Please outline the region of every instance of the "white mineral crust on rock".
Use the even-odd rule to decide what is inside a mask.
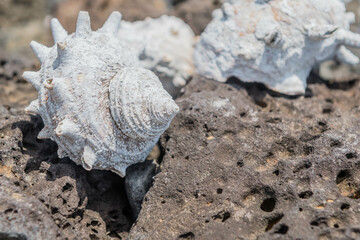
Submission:
[[[148,18],[142,21],[130,22],[122,21],[120,26],[119,39],[136,52],[141,66],[154,72],[160,79],[165,89],[174,97],[178,94],[180,89],[185,86],[186,83],[194,73],[193,57],[194,39],[195,35],[191,29],[187,24],[177,17],[164,15],[158,18]]]
[[[41,68],[39,72],[25,72],[23,77],[33,85],[38,91],[38,99],[32,102],[26,110],[31,113],[38,114],[42,117],[45,126],[37,137],[43,139],[50,138],[58,144],[58,154],[60,158],[68,157],[88,170],[93,169],[104,169],[113,171],[125,177],[126,168],[130,165],[144,160],[157,142],[160,136],[164,132],[179,109],[171,97],[163,88],[157,76],[149,70],[140,67],[136,55],[123,44],[117,36],[121,19],[121,13],[113,12],[100,30],[92,31],[90,25],[90,19],[87,12],[80,12],[78,17],[76,32],[68,35],[57,19],[52,19],[51,24],[55,45],[49,48],[38,43],[31,41],[31,46],[41,63]]]
[[[264,84],[275,91],[291,95],[304,94],[306,87],[306,80],[313,67],[326,60],[335,58],[340,61],[349,64],[357,64],[360,60],[346,47],[360,47],[360,35],[349,31],[350,24],[354,22],[354,14],[346,12],[344,1],[338,0],[234,0],[224,3],[222,8],[214,11],[212,21],[205,30],[196,46],[194,60],[197,72],[201,75],[224,83],[229,77],[234,76],[245,82],[259,82]]]

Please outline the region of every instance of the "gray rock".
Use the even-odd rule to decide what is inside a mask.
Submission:
[[[123,179],[114,173],[103,171],[94,171],[88,172],[67,158],[59,159],[56,153],[57,147],[55,143],[49,140],[38,140],[36,137],[43,124],[40,117],[18,114],[19,110],[8,109],[0,107],[0,174],[10,179],[12,185],[16,185],[20,188],[19,193],[32,198],[38,199],[37,204],[40,209],[46,209],[50,223],[55,222],[55,226],[60,229],[61,239],[99,239],[126,238],[131,225],[129,206],[126,197]],[[27,220],[30,226],[36,225],[38,220],[29,216],[27,212],[19,211],[18,215]],[[25,227],[24,234],[31,234]],[[54,239],[48,237],[36,239]],[[45,214],[43,219],[47,219]]]
[[[137,221],[132,228],[129,239],[360,239],[360,193],[360,161],[358,152],[360,148],[360,85],[358,81],[335,83],[324,83],[314,78],[310,79],[306,97],[292,98],[280,97],[257,84],[242,84],[232,79],[227,85],[195,77],[185,89],[185,94],[177,100],[181,110],[161,140],[165,153],[161,167],[161,172],[155,176],[153,186],[146,195]]]
[[[5,177],[0,177],[0,239],[16,240],[37,240],[56,239],[60,239],[60,230],[51,217],[46,208],[38,199],[21,191],[21,189],[17,188],[10,180]]]
[[[133,216],[136,219],[141,209],[141,205],[143,201],[145,195],[151,186],[153,181],[153,177],[155,174],[157,165],[155,161],[147,160],[141,163],[135,164],[131,166],[127,169],[125,180],[125,189],[127,194],[128,200],[132,208]]]

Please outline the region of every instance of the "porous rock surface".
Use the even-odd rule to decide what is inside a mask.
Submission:
[[[44,238],[53,239],[59,239],[60,235],[59,230],[50,215],[46,210],[45,206],[36,198],[30,195],[25,194],[10,181],[4,177],[0,177],[0,213],[1,211],[0,218],[0,239],[46,239]],[[2,172],[6,171],[6,169],[2,168]]]
[[[122,178],[114,173],[103,171],[93,171],[89,172],[76,165],[69,158],[59,159],[56,153],[57,147],[55,143],[49,140],[38,140],[36,137],[43,124],[39,116],[24,115],[23,108],[0,105],[0,209],[0,239],[32,239],[41,240],[58,238],[63,239],[124,239],[128,234],[131,224],[131,211],[127,201]]]
[[[265,90],[264,85],[242,84],[232,78],[227,85],[195,77],[185,89],[185,94],[177,100],[180,111],[161,140],[165,153],[161,166],[161,172],[155,177],[154,184],[145,197],[140,214],[130,233],[130,239],[311,239],[360,239],[360,162],[359,157],[360,85],[357,80],[335,83],[325,82],[313,77],[309,80],[310,85],[305,96],[297,98],[287,98]]]

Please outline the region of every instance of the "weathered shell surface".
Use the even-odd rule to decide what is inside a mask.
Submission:
[[[345,47],[360,47],[360,35],[350,32],[349,27],[354,20],[354,14],[346,12],[344,1],[338,0],[255,0],[251,1],[245,0],[232,0],[231,3],[224,3],[222,9],[213,11],[213,20],[207,27],[196,47],[194,55],[194,61],[198,73],[209,78],[224,82],[230,77],[234,76],[245,82],[261,82],[276,91],[287,94],[304,94],[306,86],[306,80],[312,68],[321,62],[335,57],[342,62],[350,64],[357,64],[360,60]]]
[[[133,49],[137,53],[141,66],[154,72],[160,79],[165,89],[174,97],[179,93],[180,88],[184,86],[194,72],[193,57],[194,39],[195,35],[189,26],[177,17],[164,15],[156,19],[148,18],[142,21],[130,22],[122,21],[120,26],[119,37],[125,44]]]
[[[59,157],[68,157],[88,170],[93,168],[111,170],[125,177],[126,168],[130,165],[144,160],[179,109],[171,97],[163,88],[157,76],[149,70],[141,68],[135,54],[122,43],[117,36],[121,18],[121,13],[113,12],[102,28],[93,32],[90,27],[90,19],[87,12],[80,12],[75,33],[68,35],[56,18],[51,22],[55,45],[49,48],[32,41],[31,46],[42,64],[39,72],[25,72],[23,77],[30,82],[38,91],[38,99],[32,102],[26,110],[31,113],[40,114],[46,127],[39,133],[39,139],[50,138],[56,142],[59,148],[58,153]]]

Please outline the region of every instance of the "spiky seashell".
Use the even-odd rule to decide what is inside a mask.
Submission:
[[[336,57],[339,61],[349,64],[357,64],[360,60],[345,47],[360,47],[360,35],[349,31],[349,26],[354,20],[354,14],[346,12],[344,1],[338,0],[256,0],[251,1],[243,0],[232,0],[231,3],[224,3],[222,8],[213,12],[213,20],[207,27],[196,47],[194,55],[194,61],[198,73],[209,78],[224,82],[230,77],[234,76],[245,82],[261,82],[273,90],[290,95],[295,94],[304,94],[306,86],[306,80],[312,68],[321,62]]]
[[[93,32],[90,27],[90,19],[87,12],[79,12],[75,33],[68,35],[57,19],[52,19],[51,24],[55,45],[49,48],[35,42],[31,42],[31,46],[41,63],[41,68],[39,72],[25,72],[23,77],[30,82],[38,91],[38,99],[32,102],[26,110],[31,113],[39,114],[43,119],[45,126],[39,134],[39,139],[50,138],[56,142],[59,148],[58,153],[59,157],[68,157],[88,170],[93,168],[111,170],[125,177],[126,168],[130,165],[144,160],[179,109],[171,97],[163,88],[157,76],[149,70],[141,68],[135,54],[126,47],[117,37],[121,18],[121,14],[117,12],[112,13],[102,28]]]
[[[120,26],[119,37],[126,45],[130,47],[136,52],[142,67],[152,70],[160,79],[164,87],[171,95],[175,97],[193,74],[194,70],[193,60],[194,34],[190,27],[180,19],[176,17],[163,15],[159,18],[147,18],[143,21],[129,22],[122,21]]]

